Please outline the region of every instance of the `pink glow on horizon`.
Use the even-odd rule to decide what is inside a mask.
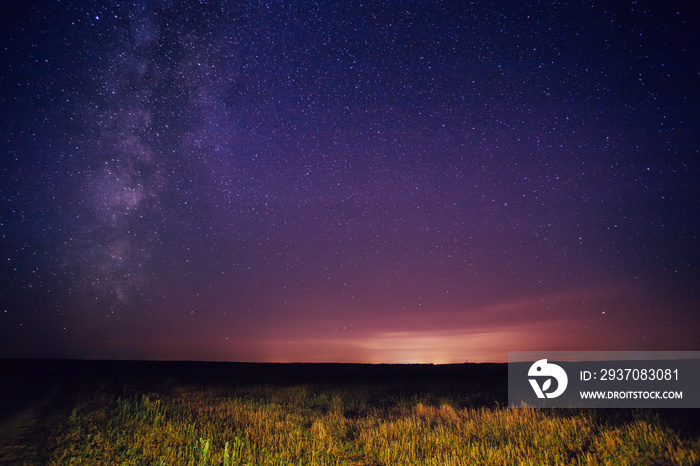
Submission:
[[[297,303],[297,311],[293,315],[307,315],[305,320],[280,318],[275,323],[273,332],[266,328],[236,329],[221,327],[205,332],[210,337],[194,339],[189,333],[168,332],[156,340],[144,341],[138,350],[140,357],[151,359],[191,359],[229,361],[272,362],[407,363],[425,363],[506,362],[509,351],[536,351],[687,350],[692,349],[693,336],[678,327],[664,327],[653,322],[626,322],[625,306],[641,306],[645,297],[630,298],[629,293],[603,286],[496,301],[484,306],[470,309],[441,309],[431,313],[409,314],[397,321],[395,312],[373,312],[364,308],[351,327],[345,327],[329,318],[321,318],[313,306],[306,303]],[[650,324],[659,330],[653,334],[646,333]],[[614,304],[613,311],[603,312],[598,309],[610,309]],[[241,330],[252,330],[249,334]]]
[[[668,324],[665,316],[652,312],[646,321],[628,319],[629,309],[635,310],[634,315],[640,315],[639,309],[654,308],[660,306],[632,290],[607,286],[595,286],[492,301],[480,306],[443,306],[419,312],[402,312],[394,308],[349,307],[346,303],[319,303],[312,300],[290,303],[293,311],[263,322],[253,320],[232,325],[222,321],[214,322],[198,319],[195,313],[186,327],[174,322],[160,321],[157,332],[133,332],[129,340],[116,338],[100,341],[69,340],[63,343],[75,353],[57,356],[67,358],[79,353],[95,359],[206,360],[215,361],[272,362],[405,363],[425,363],[506,362],[510,351],[632,351],[695,350],[699,340],[689,327]]]

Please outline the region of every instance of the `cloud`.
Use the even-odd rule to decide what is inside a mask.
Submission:
[[[276,323],[281,330],[275,338],[261,338],[250,344],[265,348],[266,360],[282,362],[326,362],[330,361],[376,363],[430,363],[501,362],[507,361],[509,351],[559,350],[563,351],[620,350],[637,350],[641,348],[640,341],[652,349],[663,343],[665,337],[649,335],[647,340],[634,323],[620,324],[625,321],[624,308],[616,307],[619,300],[629,301],[632,290],[616,285],[599,284],[588,288],[580,287],[522,297],[504,299],[480,306],[467,306],[403,315],[391,309],[380,312],[357,311],[355,315],[362,317],[347,325],[347,317],[332,319],[320,312],[307,312],[303,321],[297,317],[304,312],[296,309],[294,321]],[[600,309],[613,309],[606,314]],[[644,296],[637,296],[643,302]]]

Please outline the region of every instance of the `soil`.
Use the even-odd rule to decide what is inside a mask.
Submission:
[[[39,377],[35,377],[32,371],[7,370],[4,366],[0,372],[0,466],[19,465],[31,465],[42,464],[37,460],[40,455],[39,449],[43,443],[44,431],[41,427],[42,422],[55,404],[57,398],[62,389],[58,380]]]

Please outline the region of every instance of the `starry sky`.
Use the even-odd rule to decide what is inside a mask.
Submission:
[[[508,350],[700,350],[700,205],[699,22],[696,2],[326,1],[49,1],[0,4],[0,357],[401,363],[506,361]]]

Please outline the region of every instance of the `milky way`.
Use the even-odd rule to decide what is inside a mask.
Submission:
[[[700,242],[700,174],[698,130],[698,15],[692,3],[548,3],[468,5],[464,2],[165,2],[116,2],[2,6],[2,109],[0,189],[0,356],[293,361],[427,362],[502,361],[511,350],[700,350]]]

